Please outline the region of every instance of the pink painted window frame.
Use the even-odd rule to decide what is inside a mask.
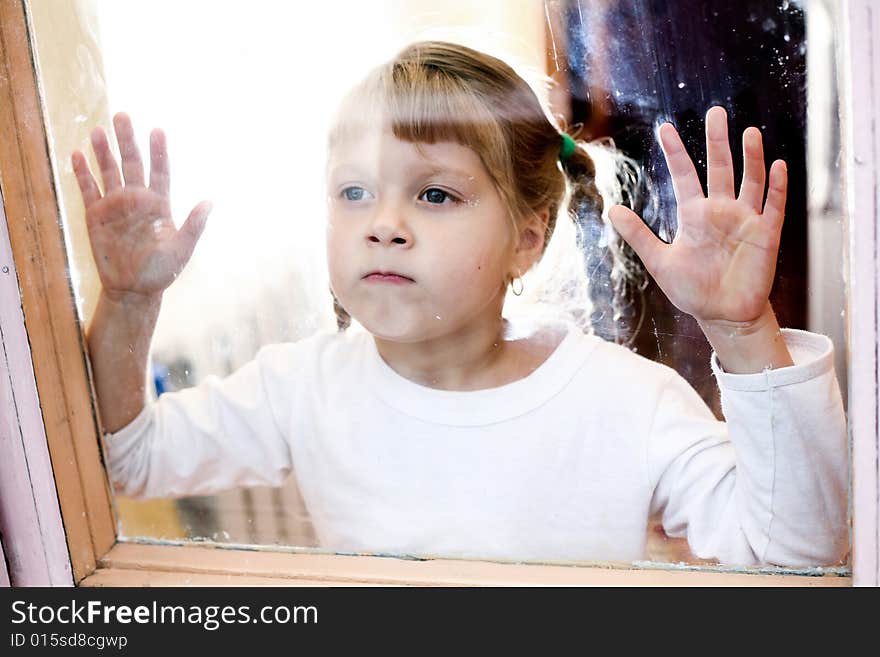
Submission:
[[[849,261],[848,339],[849,377],[849,421],[852,459],[853,585],[858,586],[880,586],[880,439],[878,435],[878,327],[879,323],[877,233],[880,216],[880,7],[871,0],[846,0],[844,12],[844,37],[841,46],[842,78],[842,120],[846,156],[844,182],[847,202]],[[73,585],[71,569],[42,419],[5,216],[0,203],[0,266],[9,269],[0,274],[0,324],[4,357],[0,361],[0,413],[3,419],[0,438],[0,531],[4,537],[0,550],[0,586]]]
[[[0,479],[0,533],[3,537],[0,555],[3,559],[3,571],[0,575],[0,586],[6,580],[6,586],[73,586],[73,576],[44,426],[24,319],[17,275],[10,242],[6,215],[0,189],[0,341]]]
[[[880,505],[880,477],[878,473],[878,371],[878,272],[877,233],[880,208],[880,7],[872,0],[849,0],[846,4],[841,63],[847,75],[842,76],[842,123],[844,131],[846,208],[849,252],[849,296],[847,314],[849,321],[849,420],[852,462],[853,586],[880,586],[880,541],[878,537]]]

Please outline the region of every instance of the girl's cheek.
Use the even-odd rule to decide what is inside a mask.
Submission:
[[[343,227],[344,223],[329,221],[327,228],[326,237],[328,254],[339,258],[344,257],[345,252],[351,248],[349,244],[350,240]]]
[[[474,253],[468,263],[468,272],[472,278],[482,279],[493,278],[497,278],[500,280],[503,276],[501,272],[504,258],[497,250],[489,248],[484,248]]]
[[[498,264],[488,257],[483,256],[470,259],[459,264],[454,271],[454,286],[462,286],[458,289],[478,288],[482,289],[493,288],[501,282],[502,276],[499,272]]]
[[[332,285],[337,286],[341,285],[345,279],[346,264],[351,262],[350,258],[346,257],[346,250],[344,245],[338,240],[334,240],[328,236],[327,247],[327,252],[326,250],[328,271]]]

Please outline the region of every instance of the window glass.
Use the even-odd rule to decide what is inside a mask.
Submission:
[[[513,371],[467,392],[437,385],[356,339],[374,326],[356,313],[343,338],[331,338],[341,320],[331,292],[328,219],[362,222],[375,204],[394,214],[405,197],[426,227],[454,191],[475,216],[490,217],[491,198],[505,200],[495,176],[416,175],[404,142],[369,137],[370,105],[343,105],[358,134],[328,156],[327,135],[346,92],[411,42],[442,39],[502,58],[528,82],[560,128],[591,145],[599,194],[611,194],[628,170],[603,148],[612,145],[635,164],[638,177],[622,194],[658,237],[669,243],[679,227],[675,191],[658,137],[663,122],[674,123],[706,189],[706,111],[715,104],[726,109],[737,191],[743,175],[742,134],[751,125],[761,130],[767,165],[780,158],[788,164],[788,198],[770,301],[781,327],[830,336],[843,404],[846,400],[845,281],[835,49],[840,27],[835,3],[828,1],[762,3],[573,0],[324,2],[317,4],[82,0],[64,5],[37,0],[29,4],[62,203],[74,286],[84,329],[94,321],[102,285],[70,154],[82,150],[101,183],[88,135],[102,125],[117,148],[111,120],[119,111],[130,115],[149,180],[150,130],[159,126],[167,137],[171,180],[170,213],[178,230],[196,204],[208,198],[214,206],[191,258],[162,297],[147,373],[151,399],[205,399],[176,406],[150,425],[172,427],[125,476],[167,486],[159,500],[116,495],[121,538],[196,541],[335,551],[543,561],[684,562],[733,565],[847,566],[846,546],[824,557],[840,523],[813,516],[799,532],[797,510],[772,527],[774,492],[759,492],[774,476],[809,488],[811,443],[771,464],[774,440],[810,428],[777,426],[744,398],[755,377],[725,409],[710,364],[712,349],[696,319],[678,309],[611,228],[606,207],[557,226],[555,239],[575,239],[590,286],[579,313],[596,337],[672,369],[640,366],[613,350],[615,370],[575,368],[579,348],[571,341],[522,353],[535,364],[527,386]],[[406,233],[406,220],[387,226],[379,221],[356,247],[418,245],[430,235],[446,248],[444,262],[462,262],[493,234]],[[508,294],[504,312],[513,328],[528,333],[531,293],[556,279],[526,274]],[[727,438],[722,421],[730,411],[746,463],[729,454],[697,463]],[[234,412],[208,394],[213,385],[241,371]],[[561,407],[557,388],[578,375],[593,398]],[[486,161],[439,144],[429,153],[487,173]],[[234,435],[233,443],[200,443],[169,425],[181,416],[202,435]],[[792,404],[836,404],[834,392],[792,392]],[[241,486],[194,495],[234,470]],[[840,477],[826,476],[827,502],[839,501]],[[268,409],[259,422],[239,418],[242,406]],[[371,309],[386,319],[407,314],[394,303]],[[401,424],[375,425],[384,403]],[[365,370],[333,351],[341,340]],[[684,384],[650,383],[673,369]],[[289,442],[247,433],[263,425]],[[515,432],[505,444],[503,424],[519,418]],[[463,306],[476,294],[465,284],[457,292]],[[729,508],[738,504],[751,507],[745,521]],[[708,407],[699,423],[691,415],[700,403]],[[632,371],[636,380],[620,382],[617,371]],[[392,266],[377,256],[369,264],[381,270]],[[689,435],[714,431],[689,447]],[[774,540],[749,535],[759,525]],[[309,376],[298,380],[289,370],[299,367]],[[135,451],[153,438],[130,442]],[[163,454],[177,465],[164,471]],[[689,537],[709,556],[694,553]]]

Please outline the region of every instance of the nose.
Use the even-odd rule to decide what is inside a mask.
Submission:
[[[383,204],[378,207],[377,211],[368,227],[366,237],[368,242],[379,245],[405,247],[411,247],[413,243],[413,236],[407,225],[402,208],[394,204]]]

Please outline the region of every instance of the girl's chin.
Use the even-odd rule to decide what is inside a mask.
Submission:
[[[422,341],[425,337],[424,332],[415,330],[390,327],[384,324],[380,324],[362,323],[365,329],[376,338],[392,342],[406,343]]]
[[[355,316],[354,319],[358,321],[370,334],[379,339],[402,343],[419,342],[443,333],[439,326],[430,325],[426,326],[424,321],[406,321],[402,318],[368,318],[362,319]],[[435,320],[440,326],[442,320]]]

